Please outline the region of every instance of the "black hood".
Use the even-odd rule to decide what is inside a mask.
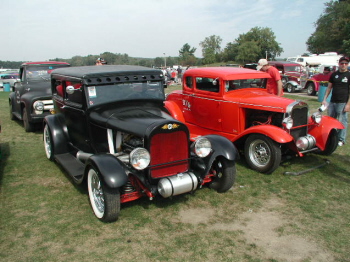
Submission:
[[[123,132],[132,133],[138,136],[143,137],[147,134],[151,133],[153,129],[157,127],[175,123],[180,124],[178,121],[174,120],[171,116],[164,112],[160,108],[140,106],[138,107],[126,107],[115,109],[99,110],[95,110],[90,113],[90,119],[92,123],[96,124],[105,128],[113,129],[117,129]]]

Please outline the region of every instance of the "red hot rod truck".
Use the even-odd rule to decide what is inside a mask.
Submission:
[[[166,99],[165,106],[173,117],[182,122],[186,123],[190,130],[192,140],[199,136],[211,134],[221,135],[232,141],[238,149],[243,150],[246,161],[251,168],[262,173],[271,173],[279,166],[283,156],[294,155],[302,157],[305,153],[314,152],[327,155],[332,154],[337,147],[338,140],[337,129],[343,129],[343,125],[337,120],[327,116],[323,116],[320,112],[316,112],[309,116],[308,105],[304,102],[276,96],[268,93],[265,88],[266,79],[270,77],[267,73],[249,69],[224,67],[191,68],[184,73],[182,90],[177,90],[169,94]]]

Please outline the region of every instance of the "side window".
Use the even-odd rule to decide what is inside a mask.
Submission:
[[[56,80],[53,84],[55,87],[53,91],[53,95],[57,95],[62,98],[64,97],[63,90],[63,86],[61,81]]]
[[[185,82],[187,87],[189,88],[193,88],[193,79],[192,81],[193,78],[189,76],[187,76]]]
[[[196,88],[200,90],[212,92],[219,92],[219,79],[196,77]]]
[[[69,93],[65,92],[66,96],[68,102],[73,102],[71,103],[82,105],[83,101],[83,93],[81,88],[81,84],[80,82],[68,81],[63,81],[64,90],[65,88],[66,90],[67,86],[73,86],[74,88],[74,92],[71,94],[67,94]]]

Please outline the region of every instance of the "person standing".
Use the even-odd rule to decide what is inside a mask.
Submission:
[[[257,70],[263,71],[268,73],[271,77],[272,78],[267,79],[267,81],[266,88],[268,93],[274,94],[278,96],[283,96],[283,90],[281,78],[279,71],[273,66],[269,65],[267,60],[265,59],[260,59],[258,62]]]
[[[344,129],[338,130],[339,140],[338,145],[341,146],[345,145],[346,140],[348,121],[348,113],[350,110],[350,101],[349,97],[350,93],[349,91],[350,85],[350,73],[348,70],[349,58],[344,56],[339,59],[339,69],[331,74],[329,81],[328,86],[326,90],[322,105],[328,106],[328,115],[339,120],[344,126]],[[326,101],[331,92],[332,91],[331,99],[329,105]]]

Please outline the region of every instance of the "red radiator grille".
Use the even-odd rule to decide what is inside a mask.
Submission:
[[[184,172],[188,170],[188,166],[189,146],[186,134],[184,131],[177,131],[179,132],[167,133],[160,133],[153,136],[152,139],[150,148],[151,160],[151,176],[154,178],[166,177],[169,176],[174,175],[180,172]]]

